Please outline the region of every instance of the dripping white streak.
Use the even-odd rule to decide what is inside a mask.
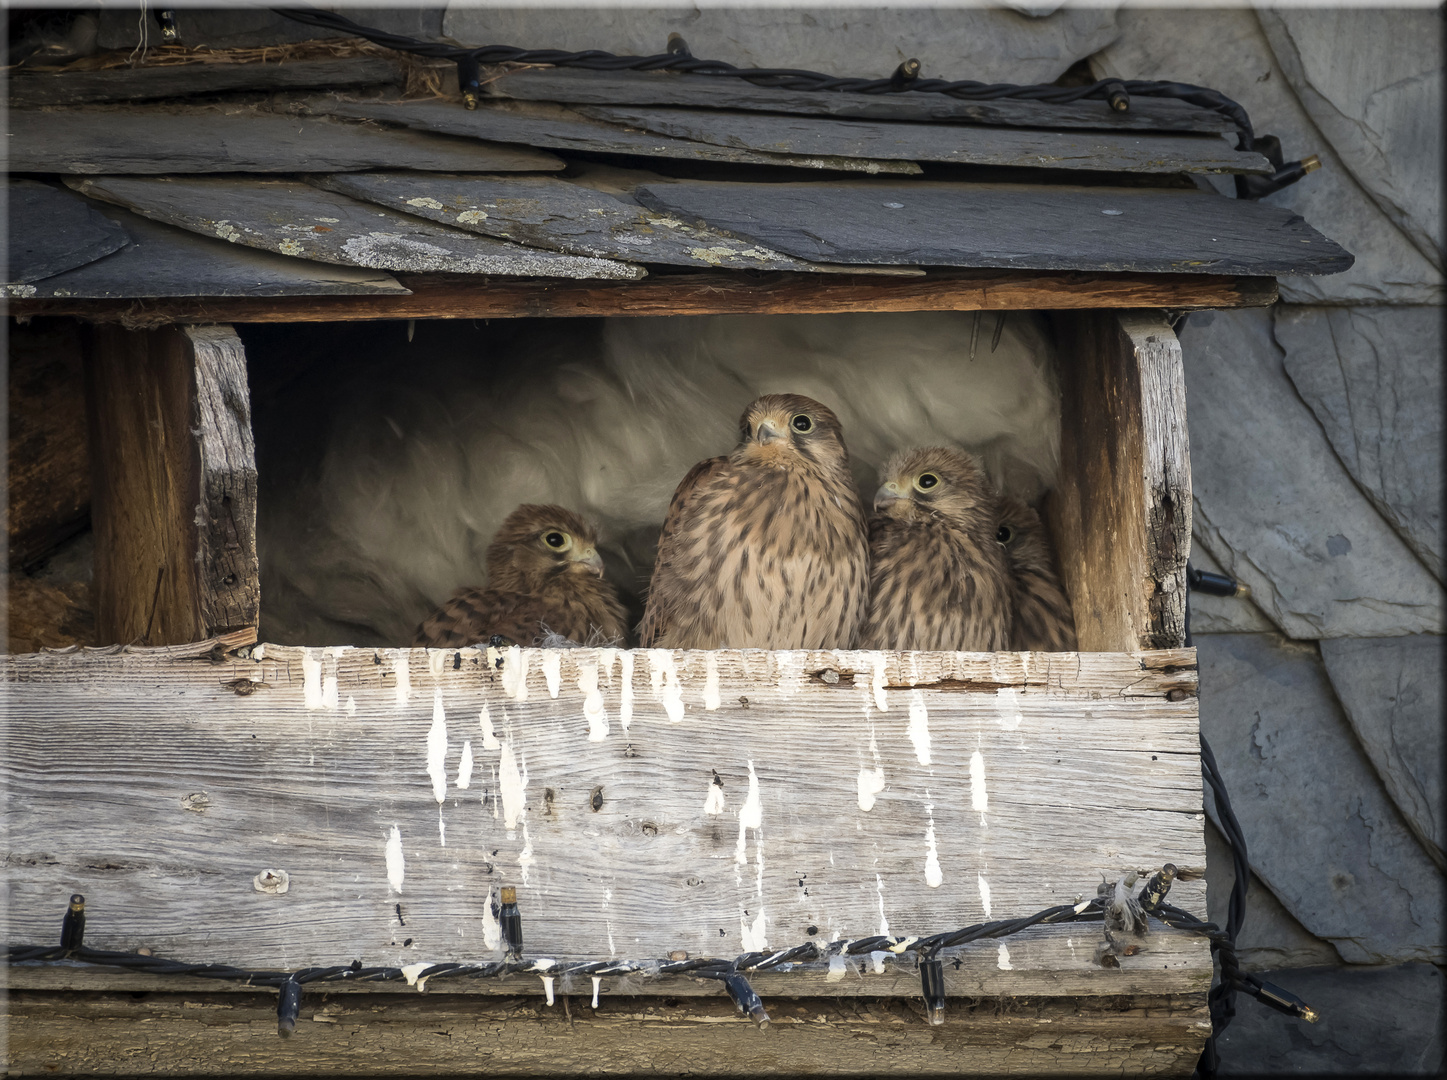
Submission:
[[[1001,970],[1014,970],[1010,960],[1010,955],[1006,944],[1002,942],[998,946],[997,963],[997,967]]]
[[[705,814],[714,815],[722,814],[725,809],[725,801],[723,789],[721,785],[711,780],[708,786],[708,791],[705,804]]]
[[[519,702],[527,700],[527,675],[528,653],[517,646],[511,646],[505,650],[503,664],[503,690],[509,697]]]
[[[876,801],[876,797],[885,787],[884,771],[882,765],[872,770],[864,769],[859,770],[857,782],[858,788],[858,804],[861,811],[867,812],[871,810]]]
[[[927,807],[930,812],[929,821],[925,835],[926,848],[925,869],[925,876],[927,884],[930,888],[938,888],[942,883],[943,879],[942,870],[939,862],[936,841],[936,837],[932,813],[932,807]]]
[[[928,725],[928,715],[922,691],[914,690],[911,695],[907,733],[914,747],[919,763],[927,766],[931,764],[931,740]]]
[[[494,895],[490,889],[484,904],[483,915],[483,930],[485,947],[490,951],[496,951],[501,945],[502,938],[500,923],[494,910]]]
[[[710,711],[718,709],[721,703],[720,680],[716,654],[710,652],[707,657],[706,664],[706,675],[703,696],[705,710]]]
[[[501,745],[501,752],[499,764],[499,787],[502,801],[505,826],[508,830],[513,830],[524,813],[525,800],[524,791],[526,782],[519,770],[512,749],[505,740]]]
[[[465,740],[461,755],[456,782],[456,786],[460,789],[466,789],[470,787],[474,763],[470,740]]]
[[[747,862],[746,846],[746,830],[752,828],[759,831],[762,824],[762,810],[759,783],[751,760],[748,764],[749,774],[749,786],[747,798],[739,813],[739,836],[736,851],[736,862],[741,865]]]
[[[887,695],[886,688],[887,682],[885,657],[881,654],[877,654],[874,659],[872,687],[875,705],[880,711],[887,711]]]
[[[1018,703],[1018,695],[1016,689],[1012,687],[1001,687],[996,690],[997,704],[997,720],[1005,730],[1014,730],[1018,728],[1022,719]]]
[[[633,651],[625,651],[620,654],[620,689],[619,720],[626,736],[632,717],[634,693],[633,688],[634,662],[635,657]]]
[[[410,650],[395,650],[396,665],[395,670],[396,687],[395,692],[395,698],[397,706],[404,706],[408,703],[410,696]]]
[[[606,739],[609,729],[603,698],[598,688],[599,666],[596,662],[591,665],[580,662],[578,666],[578,686],[584,695],[584,716],[588,724],[588,741],[593,742],[600,742]]]
[[[880,926],[878,932],[879,936],[889,937],[889,925],[885,913],[883,897],[883,886],[882,877],[876,873],[877,887],[880,917]]]
[[[648,649],[651,670],[650,676],[655,695],[660,698],[670,722],[678,722],[682,720],[685,709],[682,699],[682,688],[680,683],[672,650],[663,649]]]
[[[426,653],[429,672],[434,678],[439,678],[443,675],[448,652],[447,650],[429,648]]]
[[[482,734],[482,746],[484,750],[498,750],[502,746],[496,737],[488,708],[485,704],[481,709],[479,717],[479,723]]]
[[[592,993],[591,1008],[595,1010],[599,1007],[599,994],[602,977],[595,975],[591,977],[592,985]]]
[[[301,662],[304,680],[304,697],[305,707],[309,710],[322,709],[321,660],[312,657],[311,650],[303,648]]]
[[[337,674],[333,673],[325,676],[321,698],[321,706],[327,709],[334,710],[339,707],[339,687]]]
[[[447,784],[445,761],[447,746],[447,734],[445,714],[440,688],[434,691],[434,705],[432,722],[427,735],[427,772],[431,780],[436,801],[440,804],[445,800]]]
[[[540,666],[545,678],[547,687],[551,698],[556,699],[559,693],[561,681],[561,651],[554,649],[543,650]]]
[[[991,917],[991,895],[990,888],[982,873],[977,874],[977,884],[985,917],[988,921]]]
[[[392,825],[385,849],[385,862],[389,885],[392,891],[401,893],[404,879],[405,863],[400,832],[398,825]]]
[[[551,1007],[554,1003],[554,987],[555,977],[544,975],[540,977],[544,987],[546,999],[546,1004]]]
[[[971,755],[970,766],[971,802],[973,810],[984,815],[988,808],[988,800],[983,756],[981,752],[977,750]]]

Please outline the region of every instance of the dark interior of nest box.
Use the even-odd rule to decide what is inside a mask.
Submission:
[[[695,462],[733,447],[741,410],[760,393],[795,391],[818,399],[840,415],[857,483],[868,503],[884,458],[905,447],[956,443],[978,454],[995,483],[1039,506],[1051,529],[1084,651],[1168,647],[1180,642],[1141,633],[1150,586],[1121,597],[1114,581],[1149,577],[1159,552],[1145,551],[1142,565],[1104,566],[1088,533],[1146,532],[1147,507],[1130,492],[1140,436],[1141,395],[1119,390],[1136,378],[1116,313],[1011,311],[540,319],[536,318],[235,324],[244,351],[255,445],[261,639],[290,645],[409,645],[417,623],[458,588],[483,583],[483,553],[501,519],[520,503],[558,503],[598,523],[608,577],[619,587],[636,626],[662,520],[675,485]],[[84,586],[94,545],[81,512],[48,550],[17,568],[20,631],[11,634],[11,651],[66,644],[106,644],[86,635]],[[68,319],[12,327],[12,359],[29,349],[74,374],[88,334]],[[1074,517],[1060,512],[1062,485],[1073,492]],[[1124,614],[1093,615],[1105,594]]]

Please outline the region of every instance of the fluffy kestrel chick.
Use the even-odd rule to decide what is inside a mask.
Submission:
[[[751,404],[740,419],[741,441],[729,455],[702,461],[688,473],[675,491],[662,532],[640,635],[644,647],[804,649],[849,648],[866,613],[867,541],[864,509],[854,485],[839,420],[826,406],[800,395],[765,395]]]
[[[1036,511],[1017,497],[1002,495],[999,501],[1000,510],[998,540],[1005,550],[1011,573],[1014,611],[1010,649],[1020,651],[1076,651],[1077,643],[1072,607],[1056,572],[1056,562],[1046,528]]]
[[[485,554],[487,586],[463,589],[420,625],[413,644],[432,647],[458,647],[487,641],[497,634],[523,645],[537,645],[549,631],[580,643],[600,638],[610,643],[622,642],[626,634],[626,613],[612,585],[602,579],[603,563],[597,551],[595,529],[571,511],[552,505],[521,505],[505,519]]]
[[[997,540],[995,495],[975,458],[955,448],[928,448],[899,452],[884,465],[870,523],[871,593],[868,619],[860,644],[867,649],[995,651],[1008,648],[1010,628],[1010,580],[1004,550]]]

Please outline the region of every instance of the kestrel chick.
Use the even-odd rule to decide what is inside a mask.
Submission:
[[[1072,607],[1056,572],[1056,562],[1047,531],[1037,512],[1017,497],[1002,495],[999,501],[1000,510],[998,540],[1005,550],[1011,573],[1014,611],[1010,649],[1020,651],[1076,651],[1077,643]]]
[[[718,648],[812,649],[850,648],[865,615],[868,553],[864,509],[854,485],[839,421],[826,406],[800,395],[765,395],[751,404],[740,419],[741,441],[730,454],[698,463],[675,490],[662,532],[640,635],[644,647],[713,649]]]
[[[622,641],[626,634],[626,613],[612,585],[602,580],[603,562],[597,551],[595,529],[571,511],[552,505],[521,505],[505,519],[485,554],[487,586],[463,589],[420,625],[413,644],[432,647],[458,647],[487,641],[496,633],[522,645],[535,645],[550,631],[581,643],[596,637],[612,643]]]
[[[991,651],[1008,648],[1011,616],[1009,575],[1004,550],[997,540],[995,495],[976,459],[958,449],[930,448],[899,452],[884,465],[870,523],[871,593],[868,619],[860,647],[881,649]]]

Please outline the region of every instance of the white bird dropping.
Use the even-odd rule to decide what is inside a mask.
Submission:
[[[385,862],[389,886],[392,891],[401,894],[403,885],[405,865],[399,826],[393,824],[385,848]]]
[[[432,723],[427,735],[427,772],[431,780],[436,801],[440,804],[446,799],[447,781],[445,763],[447,744],[447,734],[445,712],[440,688],[434,691],[434,706]]]

